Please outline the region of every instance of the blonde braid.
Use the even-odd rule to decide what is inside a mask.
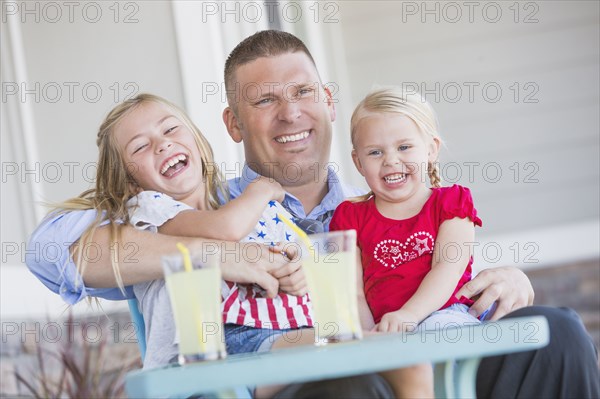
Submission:
[[[428,162],[428,170],[427,170],[431,185],[436,188],[437,188],[441,187],[441,179],[439,175],[439,170],[438,165],[440,164],[436,161],[437,162]]]
[[[373,191],[369,191],[368,193],[363,195],[347,198],[348,201],[354,203],[359,202],[363,202],[369,200],[372,196],[373,198],[374,194]]]

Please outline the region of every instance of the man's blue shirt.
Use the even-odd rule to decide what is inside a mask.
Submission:
[[[329,168],[327,177],[328,187],[328,192],[319,205],[318,205],[307,215],[304,208],[299,200],[291,194],[287,193],[283,202],[283,206],[298,217],[316,219],[323,214],[334,209],[346,198],[361,195],[365,193],[363,190],[343,184],[340,180],[336,172],[331,168]],[[230,194],[232,199],[240,195],[252,181],[256,179],[259,175],[245,164],[241,176],[228,180]]]
[[[113,300],[117,300],[134,297],[131,287],[126,287],[125,297],[119,288],[94,288],[85,286],[69,251],[70,246],[79,239],[88,227],[94,223],[97,213],[94,209],[84,210],[50,214],[44,219],[30,237],[25,256],[26,263],[30,270],[47,288],[60,295],[63,300],[70,304],[75,304],[87,296],[95,296]],[[90,255],[95,251],[89,251]]]

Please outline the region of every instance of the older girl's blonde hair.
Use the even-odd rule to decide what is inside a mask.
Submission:
[[[165,99],[155,95],[143,93],[122,102],[110,111],[100,126],[96,141],[99,151],[95,187],[82,193],[78,197],[70,199],[57,205],[55,211],[62,212],[81,210],[95,209],[97,213],[95,221],[82,235],[79,241],[79,245],[84,244],[91,241],[97,228],[103,222],[108,221],[110,229],[111,250],[118,251],[120,241],[120,226],[129,221],[128,209],[126,204],[128,200],[137,194],[136,186],[121,153],[113,133],[116,126],[131,112],[146,103],[156,103],[166,106],[193,134],[202,158],[203,178],[207,188],[205,199],[210,209],[215,209],[219,207],[219,194],[228,199],[228,191],[219,169],[215,163],[212,148],[202,133],[189,118],[184,111],[174,104]],[[120,289],[124,292],[124,286],[118,263],[118,252],[111,256],[111,262],[116,281]],[[82,276],[87,262],[84,256],[85,250],[80,248],[77,257],[78,272]]]
[[[432,139],[436,138],[441,142],[441,138],[439,134],[439,126],[436,114],[431,106],[419,93],[413,92],[406,92],[397,87],[377,89],[369,93],[357,106],[352,115],[350,124],[351,130],[351,139],[353,147],[355,146],[357,131],[357,126],[360,120],[375,113],[394,113],[403,115],[411,119],[417,126],[421,132]],[[440,187],[441,181],[439,174],[439,170],[437,161],[432,162],[428,162],[427,171],[432,187]],[[372,191],[367,194],[359,197],[353,198],[353,201],[363,201],[374,195]]]

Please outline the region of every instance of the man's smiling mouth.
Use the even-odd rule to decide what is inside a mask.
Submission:
[[[276,137],[275,140],[279,143],[284,143],[300,141],[309,137],[310,133],[309,131],[304,131],[304,132],[288,135],[284,135]]]

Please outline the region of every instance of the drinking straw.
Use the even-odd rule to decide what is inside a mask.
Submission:
[[[187,272],[191,272],[193,269],[189,250],[188,249],[185,245],[179,242],[175,244],[180,252],[181,252],[183,259],[184,270]]]
[[[314,250],[312,246],[312,244],[307,234],[294,223],[286,217],[281,214],[277,214],[276,216],[282,221],[298,235],[301,239],[309,251],[313,252]]]
[[[314,249],[310,240],[307,234],[295,224],[290,220],[286,217],[280,214],[277,214],[277,217],[282,221],[298,235],[301,239],[307,248],[311,253],[314,257]],[[352,322],[352,318],[348,311],[344,312],[344,317],[347,324],[352,328],[354,334],[355,333],[354,329],[355,323]]]

